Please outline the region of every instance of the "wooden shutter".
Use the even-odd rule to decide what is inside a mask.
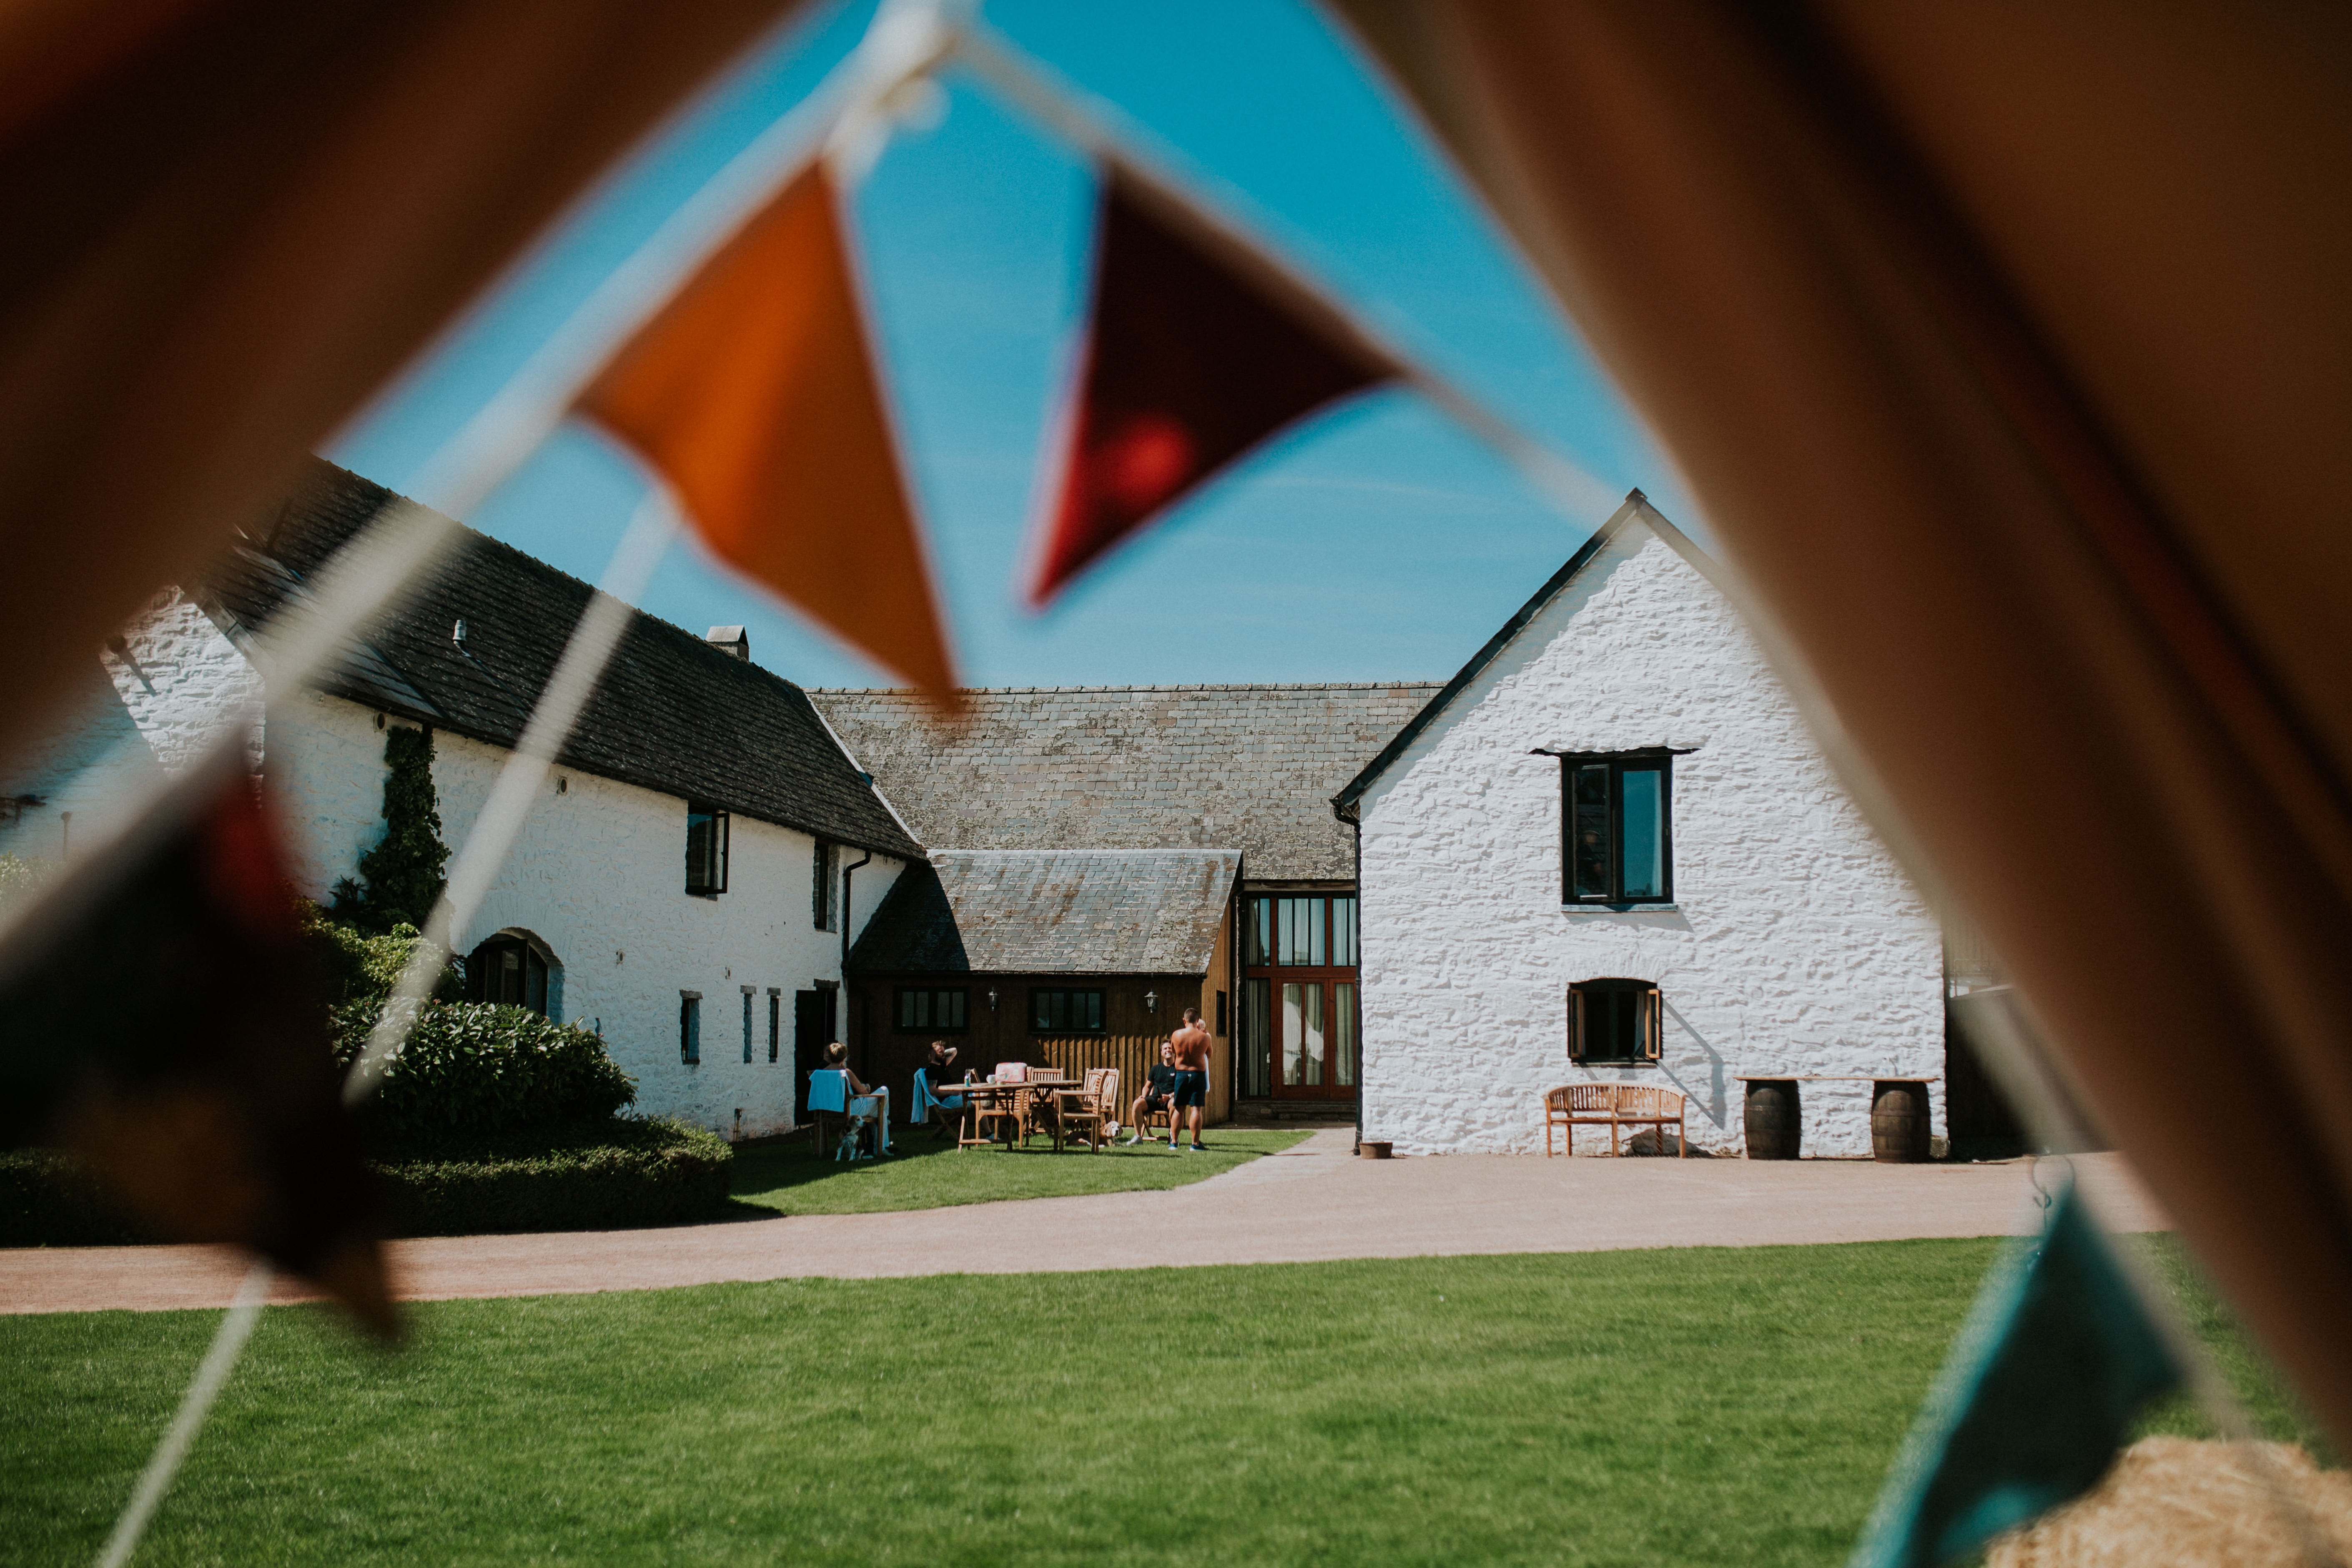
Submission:
[[[1662,994],[1660,989],[1654,986],[1643,994],[1644,1005],[1642,1051],[1644,1059],[1654,1061],[1659,1060],[1662,1053]]]
[[[1571,1061],[1581,1061],[1586,1055],[1587,1022],[1585,1014],[1586,997],[1581,989],[1571,985],[1569,990],[1569,1056]]]

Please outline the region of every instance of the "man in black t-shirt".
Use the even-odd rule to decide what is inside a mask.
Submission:
[[[1148,1114],[1156,1114],[1171,1107],[1177,1077],[1171,1043],[1164,1040],[1160,1047],[1160,1063],[1150,1069],[1150,1082],[1131,1104],[1129,1121],[1132,1131],[1128,1141],[1131,1144],[1144,1141],[1142,1120]],[[1174,1137],[1174,1117],[1171,1115],[1171,1140],[1172,1148]]]

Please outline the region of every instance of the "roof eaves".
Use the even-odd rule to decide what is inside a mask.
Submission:
[[[1665,521],[1655,514],[1639,488],[1630,489],[1624,501],[1536,593],[1422,709],[1354,778],[1331,798],[1334,816],[1348,823],[1362,795],[1555,597],[1638,515],[1645,522]]]

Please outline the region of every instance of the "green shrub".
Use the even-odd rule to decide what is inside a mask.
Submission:
[[[600,1037],[577,1026],[562,1026],[521,1007],[472,1003],[427,1005],[401,1049],[386,1065],[370,1109],[372,1121],[387,1148],[429,1152],[450,1142],[575,1123],[604,1121],[635,1100],[635,1082],[612,1061]],[[346,1066],[362,1047],[377,1005],[369,1002],[341,1009],[335,1052]]]
[[[127,1244],[146,1239],[118,1212],[100,1181],[82,1160],[46,1148],[0,1152],[0,1247],[94,1246]]]
[[[420,938],[417,928],[404,922],[394,924],[387,933],[373,935],[306,902],[302,910],[302,926],[330,1004],[340,1009],[364,1004],[379,1004],[391,994]],[[431,994],[436,999],[453,1002],[463,995],[463,976],[459,965],[446,963]],[[375,1015],[372,1006],[360,1028],[372,1026]]]
[[[717,1216],[729,1204],[732,1150],[718,1134],[665,1121],[616,1118],[600,1124],[485,1140],[440,1158],[403,1159],[375,1165],[394,1236],[424,1236],[621,1228],[696,1221]]]
[[[334,888],[334,913],[372,931],[384,931],[403,922],[421,928],[442,890],[449,851],[440,839],[441,826],[431,770],[434,750],[430,731],[395,725],[387,730],[384,759],[387,765],[381,812],[386,826],[383,837],[358,859],[359,880],[344,878]]]

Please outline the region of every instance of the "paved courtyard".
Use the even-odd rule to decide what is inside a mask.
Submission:
[[[1337,1129],[1205,1182],[1181,1188],[883,1214],[783,1216],[647,1230],[416,1239],[392,1244],[394,1276],[404,1296],[429,1299],[587,1292],[810,1276],[849,1278],[1045,1271],[1402,1257],[1839,1242],[2016,1233],[2033,1223],[2028,1163],[1890,1166],[1864,1162],[1449,1156],[1379,1162],[1351,1158],[1349,1130]],[[160,1247],[0,1251],[0,1311],[26,1312],[226,1306],[243,1270],[237,1256],[219,1247]],[[2114,1230],[2167,1229],[2169,1225],[2116,1154],[2074,1158],[2084,1193]],[[305,1299],[289,1282],[277,1300]]]

